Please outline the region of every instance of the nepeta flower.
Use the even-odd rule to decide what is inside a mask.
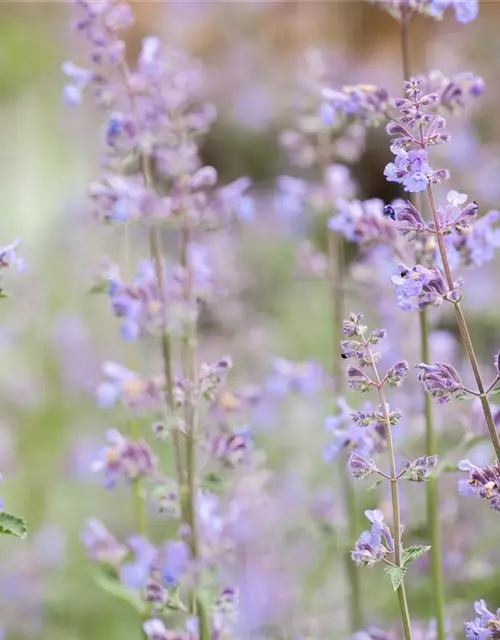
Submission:
[[[430,184],[442,182],[448,178],[448,172],[443,170],[435,170],[430,167],[428,160],[427,146],[445,143],[449,141],[449,135],[442,132],[446,121],[440,116],[429,112],[428,108],[438,100],[437,94],[423,92],[424,79],[420,78],[412,78],[405,82],[405,90],[407,98],[397,100],[395,105],[399,108],[401,115],[399,120],[390,122],[387,126],[387,130],[390,135],[395,136],[390,150],[396,155],[395,160],[386,166],[384,173],[388,181],[393,181],[402,184],[405,190],[411,192],[425,191]]]
[[[460,290],[462,283],[460,279],[455,282],[454,289],[450,291],[441,271],[436,267],[429,269],[421,265],[417,265],[411,268],[401,262],[397,267],[399,274],[390,278],[395,286],[395,293],[398,300],[398,306],[403,310],[422,309],[429,305],[439,305],[445,300],[455,302],[460,299]]]
[[[352,476],[357,479],[360,479],[368,477],[374,473],[377,469],[375,462],[372,458],[368,459],[354,452],[349,455],[347,464]]]
[[[81,538],[84,545],[90,558],[99,562],[110,565],[116,568],[120,567],[128,553],[126,546],[119,543],[100,521],[96,519],[89,519],[86,522]]]
[[[283,396],[289,393],[310,394],[317,392],[322,386],[324,378],[324,372],[320,365],[313,361],[299,362],[298,363],[282,358],[274,358],[272,365],[273,371],[267,382],[267,389],[272,395]]]
[[[460,470],[469,472],[469,477],[467,481],[460,481],[459,486],[460,493],[465,495],[474,494],[490,501],[491,508],[496,511],[500,511],[500,464],[498,461],[491,465],[487,465],[481,468],[474,465],[469,460],[465,459],[460,462],[458,466]]]
[[[500,228],[493,228],[493,225],[500,220],[500,211],[492,210],[476,220],[472,226],[468,226],[446,238],[446,243],[451,255],[451,262],[461,262],[468,265],[480,266],[492,260],[494,256],[494,252],[500,245]],[[457,255],[457,260],[453,261],[453,254]]]
[[[419,13],[438,20],[443,19],[444,11],[449,7],[453,7],[455,11],[455,15],[458,22],[465,23],[472,21],[477,17],[479,9],[479,0],[368,0],[371,2],[380,5],[398,20],[407,19],[414,12]]]
[[[365,514],[372,524],[371,530],[363,532],[356,543],[355,548],[351,553],[352,560],[358,565],[371,567],[376,563],[380,561],[388,554],[394,552],[394,541],[391,533],[388,527],[385,523],[383,514],[379,509],[365,511]]]
[[[25,270],[25,260],[17,254],[17,248],[19,247],[21,240],[17,239],[10,244],[0,248],[0,268],[7,268],[13,265],[15,266],[17,270],[21,272]]]
[[[109,429],[106,434],[109,445],[101,451],[99,457],[93,464],[93,472],[103,472],[105,477],[103,485],[107,488],[113,488],[121,477],[132,483],[141,478],[153,476],[157,468],[157,459],[146,442],[142,440],[134,442],[126,438],[116,429]]]
[[[385,208],[382,200],[372,199],[363,201],[338,198],[335,204],[339,213],[330,219],[328,225],[329,229],[342,234],[348,241],[357,243],[363,250],[375,244],[386,244],[391,245],[396,242],[397,230],[385,214]]]
[[[400,385],[403,381],[407,375],[408,371],[408,363],[405,361],[399,361],[388,371],[385,377],[385,381],[391,386],[396,387]]]
[[[363,457],[370,457],[373,453],[377,444],[378,436],[375,430],[368,429],[353,421],[354,412],[345,401],[342,397],[337,402],[339,410],[337,414],[328,416],[325,421],[325,428],[333,438],[333,442],[329,443],[324,450],[324,459],[328,462],[335,462],[343,450],[348,450],[358,454]],[[368,405],[366,409],[368,413],[372,405]]]
[[[322,96],[333,109],[340,112],[345,116],[351,116],[355,117],[365,124],[373,126],[378,124],[385,119],[389,101],[388,92],[384,89],[374,85],[358,84],[360,85],[347,86],[343,87],[341,91],[325,87],[322,91]],[[331,114],[323,106],[322,113]]]
[[[206,401],[210,402],[214,401],[222,386],[225,382],[228,374],[232,367],[232,361],[230,356],[227,356],[210,365],[204,363],[201,365],[199,377],[199,391],[201,395]]]
[[[468,395],[468,390],[464,387],[459,375],[452,365],[445,363],[438,363],[431,365],[420,363],[417,367],[420,371],[418,376],[419,380],[423,383],[428,393],[440,404],[445,404],[453,399],[458,400]]]
[[[474,603],[474,608],[477,615],[473,621],[465,623],[465,635],[468,640],[497,640],[500,636],[500,608],[495,614],[488,610],[484,600],[479,600]]]
[[[407,461],[404,466],[407,470],[404,475],[405,479],[414,482],[421,482],[426,481],[429,477],[431,472],[431,468],[437,464],[437,456],[433,455],[434,456],[426,456],[418,458],[412,461]]]
[[[403,149],[394,150],[396,156],[395,161],[388,164],[383,172],[388,181],[397,182],[404,186],[405,191],[414,192],[425,191],[430,183],[433,179],[433,172],[428,163],[428,158],[427,151],[423,150],[412,150],[408,152]]]
[[[132,408],[139,409],[147,407],[156,406],[161,399],[162,395],[162,384],[158,381],[146,378],[116,363],[109,361],[102,363],[102,371],[106,378],[96,389],[96,398],[99,405],[103,408],[110,408],[114,406],[120,401]]]

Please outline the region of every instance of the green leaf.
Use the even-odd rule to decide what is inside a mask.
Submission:
[[[488,395],[496,395],[500,394],[500,385],[494,388],[490,391],[489,391]]]
[[[383,483],[383,479],[381,478],[377,480],[376,479],[375,483],[366,489],[367,491],[371,491],[376,489]]]
[[[394,591],[395,591],[400,587],[402,583],[407,570],[403,567],[394,567],[388,566],[383,570],[389,575]]]
[[[93,285],[89,288],[88,293],[92,294],[96,294],[105,293],[108,291],[109,287],[109,282],[105,280],[104,281],[98,282]]]
[[[121,583],[102,573],[95,576],[95,582],[102,590],[128,603],[137,611],[141,614],[146,614],[146,607],[138,593],[134,590],[121,584]]]
[[[412,562],[417,558],[425,553],[430,550],[431,546],[411,546],[403,550],[402,563],[403,566],[406,566]]]
[[[28,531],[26,521],[22,518],[3,511],[0,514],[0,534],[9,535],[13,535],[22,539],[26,537]]]

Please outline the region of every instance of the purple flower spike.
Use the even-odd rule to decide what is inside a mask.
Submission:
[[[467,487],[463,484],[461,493],[469,495],[474,493],[480,497],[489,501],[492,509],[500,512],[500,464],[498,461],[491,465],[487,465],[483,467],[478,467],[474,465],[468,460],[462,460],[458,466],[461,471],[466,471],[469,475],[467,483]]]
[[[470,395],[464,387],[459,375],[452,365],[445,363],[438,363],[431,365],[420,363],[417,367],[420,371],[418,376],[419,380],[423,383],[428,393],[440,404],[444,404],[449,402],[453,399],[458,400],[462,399]]]
[[[465,622],[465,635],[468,640],[495,640],[499,637],[500,621],[500,608],[495,614],[488,610],[484,600],[479,600],[474,603],[474,608],[477,615],[473,621]]]
[[[348,462],[348,467],[351,474],[353,478],[358,479],[367,478],[375,472],[377,468],[374,460],[365,458],[358,454],[353,452],[349,455]]]
[[[355,548],[351,553],[352,560],[358,565],[371,567],[375,564],[380,561],[388,554],[394,552],[394,541],[391,533],[388,527],[385,523],[383,514],[379,509],[366,511],[365,514],[372,524],[371,531],[364,531],[356,543]]]
[[[404,478],[413,482],[425,482],[429,477],[431,472],[431,468],[437,464],[437,456],[426,456],[415,459],[415,460],[406,462],[404,467],[408,470],[404,473]]]

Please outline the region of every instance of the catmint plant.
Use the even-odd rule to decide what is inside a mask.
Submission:
[[[319,216],[332,213],[339,199],[348,202],[355,196],[356,186],[345,163],[354,161],[363,151],[366,126],[373,126],[383,120],[388,101],[388,92],[377,87],[364,85],[344,87],[339,91],[324,86],[329,80],[327,58],[316,50],[309,50],[304,57],[304,64],[299,75],[300,89],[298,100],[299,111],[295,118],[295,128],[284,131],[280,140],[293,166],[315,169],[315,182],[289,176],[281,176],[278,180],[279,195],[277,205],[280,215],[293,216],[304,211]],[[341,355],[338,348],[345,293],[344,254],[343,238],[336,228],[330,227],[328,231],[328,259],[321,262],[317,275],[327,277],[331,291],[333,307],[332,334],[333,349],[332,368],[335,395],[342,408],[343,383],[340,365]],[[362,600],[359,576],[346,553],[346,564],[350,590],[350,612],[351,631],[356,632],[363,624]],[[343,477],[343,490],[351,534],[355,532],[357,517],[356,496],[348,477]],[[332,444],[325,456],[327,460],[334,461],[354,436],[341,428],[337,444]],[[313,251],[305,254],[302,247],[298,259],[308,271],[314,271],[313,262],[320,254]],[[342,410],[339,415],[328,417],[326,427],[332,434],[338,430],[336,424],[343,424]]]
[[[8,293],[5,291],[3,282],[5,277],[3,272],[14,266],[18,271],[23,272],[25,268],[25,262],[23,257],[19,255],[17,250],[21,241],[18,239],[10,244],[0,248],[0,297],[7,297]],[[27,526],[25,520],[4,510],[3,504],[3,500],[0,499],[0,534],[5,535],[13,535],[22,539],[26,538],[27,532]],[[2,477],[0,475],[0,482]]]
[[[404,582],[408,565],[416,558],[428,551],[429,547],[423,546],[404,547],[402,535],[404,528],[401,518],[400,500],[398,483],[402,480],[424,483],[437,460],[435,456],[424,456],[408,462],[398,470],[392,432],[393,426],[402,418],[402,413],[390,407],[386,394],[388,388],[401,386],[408,373],[408,364],[404,361],[396,362],[383,376],[379,369],[380,353],[373,350],[385,336],[385,331],[381,329],[369,333],[361,314],[351,313],[342,325],[347,340],[342,341],[341,348],[347,359],[355,363],[347,369],[348,382],[351,389],[364,393],[374,390],[377,394],[379,405],[374,411],[352,413],[351,420],[368,432],[381,428],[383,432],[383,447],[387,454],[389,469],[387,473],[378,467],[371,451],[359,449],[350,454],[348,464],[349,470],[354,478],[378,477],[378,482],[388,481],[390,485],[392,508],[392,530],[386,522],[383,512],[378,509],[365,511],[365,515],[371,524],[371,528],[363,532],[357,541],[351,554],[352,559],[358,566],[371,567],[379,563],[385,564],[385,572],[389,575],[394,589],[397,593],[404,636],[408,640],[412,637],[411,623]]]
[[[123,596],[142,614],[144,635],[152,640],[174,637],[209,640],[224,630],[224,616],[214,614],[226,586],[213,581],[219,559],[209,538],[220,535],[221,524],[217,524],[218,496],[203,488],[199,473],[199,455],[203,455],[226,471],[251,463],[251,431],[243,426],[216,422],[213,431],[207,428],[233,362],[228,356],[212,363],[198,362],[198,322],[201,303],[208,304],[220,294],[207,248],[202,243],[203,233],[223,227],[235,218],[250,219],[254,202],[245,194],[251,182],[245,177],[218,189],[216,169],[201,164],[198,143],[215,118],[215,108],[202,100],[202,76],[199,68],[180,52],[163,45],[157,37],[146,37],[134,68],[126,63],[126,46],[119,33],[134,22],[131,8],[124,3],[75,1],[75,30],[88,42],[91,70],[66,61],[62,69],[70,81],[62,93],[67,105],[79,104],[86,92],[104,112],[102,176],[90,185],[89,194],[96,219],[124,230],[125,242],[124,265],[106,263],[94,290],[108,293],[111,311],[118,320],[123,339],[134,342],[145,336],[157,338],[164,366],[161,373],[140,373],[141,361],[132,368],[110,361],[103,363],[103,380],[96,390],[96,399],[103,409],[121,403],[131,412],[127,429],[109,429],[106,445],[93,466],[109,489],[121,481],[131,485],[136,515],[136,533],[121,543],[101,523],[90,519],[82,537],[90,557],[112,570],[100,579],[101,586]],[[163,515],[179,520],[179,538],[159,545],[149,539],[146,506],[150,499]],[[171,444],[175,463],[175,478],[164,477],[155,450],[139,432],[144,420],[150,420],[157,447]],[[150,255],[139,263],[135,276],[131,276],[129,228],[137,226],[148,230]],[[165,231],[177,240],[178,254],[167,259],[160,244]],[[181,625],[174,633],[168,620],[175,613],[181,614]]]

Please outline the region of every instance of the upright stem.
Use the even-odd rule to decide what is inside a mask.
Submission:
[[[197,523],[196,502],[197,446],[196,446],[198,422],[198,393],[196,377],[196,360],[197,324],[196,319],[189,318],[183,344],[182,360],[183,364],[183,376],[187,383],[187,394],[185,404],[187,480],[186,512],[187,520],[190,530],[190,544],[192,557],[195,565],[195,584],[190,596],[189,608],[191,613],[199,617],[200,640],[210,640],[211,632],[209,615],[199,594],[199,569],[198,564],[200,559]],[[181,229],[181,237],[180,256],[185,278],[184,287],[184,297],[189,309],[193,299],[192,283],[193,277],[192,268],[189,261],[190,230],[187,224]]]
[[[340,343],[343,337],[342,332],[342,323],[344,316],[344,249],[342,236],[332,231],[328,231],[328,243],[329,271],[333,301],[333,322],[332,326],[333,338],[333,364],[332,369],[335,394],[338,398],[343,392],[343,378],[341,364],[341,352]],[[345,568],[349,585],[349,606],[350,628],[353,633],[363,628],[364,622],[361,585],[359,569],[351,559],[350,546],[344,550]],[[357,496],[351,480],[348,474],[344,458],[339,466],[343,496],[344,507],[348,521],[348,538],[350,544],[358,535]]]
[[[379,398],[380,406],[383,413],[384,423],[384,429],[387,447],[387,452],[389,461],[391,492],[392,509],[393,515],[393,530],[395,551],[394,554],[395,566],[401,567],[402,552],[403,548],[402,543],[401,523],[400,508],[395,455],[389,413],[382,382],[380,378],[376,364],[374,362],[371,366],[375,379]],[[397,591],[399,605],[405,640],[412,640],[410,616],[409,612],[404,583],[403,581]],[[366,352],[371,356],[370,347],[365,343]]]
[[[437,475],[431,475],[426,485],[427,503],[427,517],[431,547],[430,553],[432,573],[432,580],[431,584],[434,604],[434,612],[436,623],[437,640],[445,640],[446,635],[445,620],[445,590],[442,563],[442,551],[440,525],[439,506],[438,479]],[[412,74],[411,70],[409,36],[409,17],[407,13],[407,8],[404,4],[402,8],[401,31],[401,46],[404,81],[409,80]],[[426,446],[426,455],[432,456],[437,454],[436,439],[432,401],[431,396],[424,391]],[[420,339],[420,353],[422,362],[430,362],[429,325],[427,309],[419,311]],[[412,205],[417,206],[415,194],[411,194]]]
[[[489,401],[482,378],[465,317],[460,305],[460,301],[454,303],[454,307],[457,319],[457,322],[464,346],[467,353],[476,382],[485,419],[489,433],[497,458],[500,459],[500,438],[497,431],[493,417]],[[446,279],[450,291],[454,289],[453,279],[447,255],[443,234],[441,227],[435,198],[432,185],[429,184],[427,190],[429,201],[434,223],[438,245]]]

